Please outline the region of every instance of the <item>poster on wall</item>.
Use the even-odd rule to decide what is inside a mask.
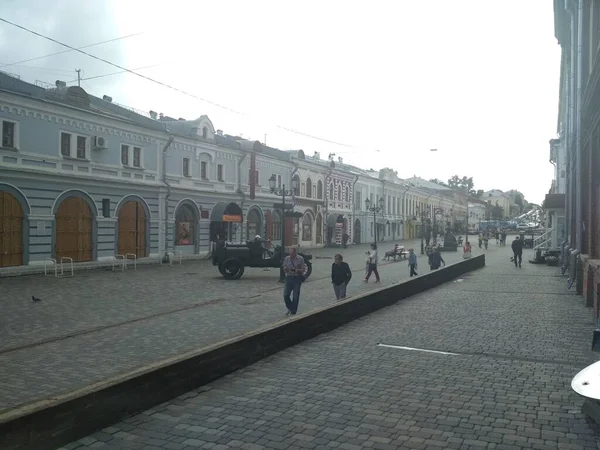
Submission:
[[[190,222],[178,222],[177,239],[177,245],[190,245],[193,243],[190,228]]]

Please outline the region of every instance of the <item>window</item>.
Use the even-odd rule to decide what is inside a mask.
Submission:
[[[218,181],[224,181],[223,176],[223,165],[219,164],[217,167],[217,177]]]
[[[208,132],[207,127],[203,127],[202,132],[202,136],[205,140],[207,137]]]
[[[132,166],[138,168],[142,168],[141,155],[141,147],[133,147],[129,145],[123,144],[121,146],[121,163],[126,166]]]
[[[10,148],[17,149],[16,134],[17,124],[13,122],[6,121],[2,121],[2,147],[6,148]]]
[[[139,147],[133,147],[133,166],[138,168],[141,167],[141,148]]]
[[[188,177],[190,177],[190,159],[188,158],[183,158],[183,164],[182,166],[183,176]]]
[[[88,137],[79,135],[74,135],[70,133],[61,132],[60,137],[60,147],[61,155],[65,157],[75,158],[80,159],[87,159],[88,155]],[[73,148],[75,149],[73,153]]]
[[[208,165],[206,161],[201,161],[201,178],[205,180],[209,179],[208,178],[207,173],[207,167]]]
[[[321,180],[318,180],[317,187],[317,197],[318,199],[322,199],[323,197],[323,184]]]
[[[176,230],[177,234],[176,239],[176,245],[193,245],[195,240],[195,225],[196,217],[190,205],[182,204],[178,209],[176,216]]]
[[[77,158],[81,159],[85,159],[86,157],[86,148],[87,138],[82,136],[77,136],[76,145],[76,154]]]
[[[277,175],[277,187],[280,188],[282,187],[282,177],[281,175]]]
[[[311,198],[312,198],[312,182],[310,178],[307,178],[306,185],[306,197]]]
[[[355,194],[355,208],[359,211],[363,210],[362,199],[362,195],[360,191],[357,191]]]
[[[282,227],[281,216],[278,210],[273,214],[272,229],[272,233],[271,240],[280,240],[281,238],[281,225]]]
[[[121,145],[121,163],[126,166],[129,165],[129,146],[125,145]]]
[[[63,156],[67,156],[67,157],[71,156],[70,152],[70,148],[71,134],[67,133],[61,133],[61,155]]]

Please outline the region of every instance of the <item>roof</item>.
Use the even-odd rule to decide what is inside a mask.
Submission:
[[[451,191],[452,189],[446,186],[441,185],[424,179],[416,176],[406,179],[405,182],[411,185],[416,187],[420,187],[431,190],[442,191]]]

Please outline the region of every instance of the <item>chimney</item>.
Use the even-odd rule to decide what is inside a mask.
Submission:
[[[156,112],[152,110],[149,113],[150,117],[155,120],[156,120],[158,116],[157,112]]]
[[[66,87],[66,82],[60,80],[56,80],[56,84],[55,82],[57,88],[61,88]]]
[[[159,119],[162,120],[163,120],[164,116],[164,114],[163,113],[159,113]]]
[[[109,95],[104,95],[103,98],[103,100],[108,101],[106,102],[112,103],[112,97],[108,96]]]

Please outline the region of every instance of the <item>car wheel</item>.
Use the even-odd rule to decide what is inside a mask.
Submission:
[[[242,261],[236,258],[228,258],[221,264],[220,268],[225,279],[230,280],[235,280],[240,278],[243,274],[245,269]]]

